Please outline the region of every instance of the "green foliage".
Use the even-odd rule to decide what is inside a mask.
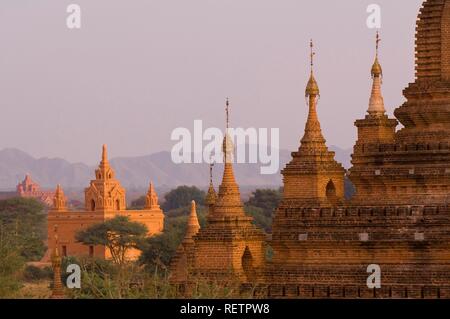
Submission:
[[[146,244],[139,261],[144,264],[148,270],[152,272],[158,269],[160,270],[167,271],[170,265],[170,261],[181,242],[186,232],[187,218],[190,211],[190,206],[180,208],[167,212],[165,220],[164,231],[161,235],[154,236],[146,239]],[[201,227],[204,227],[206,223],[206,212],[205,208],[201,206],[197,206],[197,214]]]
[[[0,229],[0,298],[4,298],[11,297],[19,290],[21,286],[19,278],[24,265],[24,259],[21,255],[16,243],[16,238],[13,234],[2,229]]]
[[[187,186],[181,186],[173,190],[172,190],[164,196],[165,200],[162,206],[164,211],[168,211],[182,207],[190,205],[191,201],[194,200],[196,201],[197,205],[204,205],[204,201],[206,194],[205,192],[201,190],[194,186],[191,187]]]
[[[254,224],[263,229],[267,232],[271,232],[273,212],[278,205],[281,200],[282,196],[281,189],[277,190],[267,189],[258,189],[253,192],[251,197],[249,199],[245,204],[245,210],[248,214],[254,218]]]
[[[72,294],[71,298],[82,299],[108,299],[121,298],[122,296],[119,288],[120,284],[116,280],[119,269],[116,264],[107,260],[87,258],[83,258],[76,262],[81,267],[81,283],[82,281],[81,289],[73,289],[68,292]]]
[[[159,299],[185,298],[187,297],[196,299],[203,298],[236,298],[240,297],[251,298],[252,294],[241,295],[238,282],[231,282],[227,284],[207,281],[203,279],[193,280],[193,285],[190,289],[189,294],[182,293],[174,286],[170,284],[168,271],[163,271],[156,269],[150,272],[136,264],[127,264],[125,272],[121,271],[117,265],[109,261],[92,259],[83,259],[79,261],[82,274],[82,282],[81,289],[66,290],[72,298],[79,299]]]
[[[48,280],[52,279],[53,273],[53,271],[51,267],[47,267],[41,268],[31,265],[27,265],[29,266],[26,266],[23,272],[23,279],[24,277],[25,281],[29,281],[31,282],[33,281]]]
[[[21,287],[20,281],[26,260],[39,260],[45,252],[45,247],[42,241],[46,236],[46,220],[43,205],[33,199],[16,198],[0,201],[0,297],[12,297]]]
[[[28,261],[35,261],[40,260],[45,252],[45,246],[42,241],[47,237],[46,222],[46,216],[44,210],[44,206],[39,202],[33,199],[19,198],[0,201],[0,227],[2,231],[10,234],[12,244],[18,251],[20,255]]]
[[[272,221],[272,217],[266,215],[265,211],[261,208],[253,206],[245,205],[244,208],[246,213],[252,217],[253,217],[253,223],[258,227],[266,231],[266,232],[270,232],[271,231]]]
[[[130,206],[129,208],[130,210],[134,210],[143,209],[145,207],[146,201],[146,195],[144,195],[132,201]]]
[[[131,298],[135,299],[146,298],[176,298],[176,289],[169,282],[166,274],[160,274],[157,272],[151,273],[144,271],[144,269],[138,265],[133,263],[127,264],[125,269],[120,269],[117,264],[111,262],[106,260],[92,259],[81,259],[79,262],[82,274],[82,284],[81,289],[75,289],[71,291],[72,298],[81,299],[118,299]]]
[[[34,199],[20,198],[14,198],[12,199],[4,200],[0,201],[0,219],[3,224],[8,224],[15,225],[19,219],[22,226],[28,226],[32,229],[39,233],[42,233],[42,229],[31,227],[41,223],[46,215],[43,214],[44,206],[39,202]]]
[[[86,229],[79,232],[75,236],[77,241],[87,245],[98,245],[105,246],[109,249],[114,262],[119,265],[123,265],[127,262],[126,255],[131,249],[140,249],[140,246],[143,242],[148,231],[147,227],[143,224],[130,221],[128,217],[124,216],[117,216],[102,223],[95,224]]]
[[[253,192],[251,197],[249,199],[245,204],[251,206],[257,207],[262,209],[264,214],[269,217],[272,216],[274,210],[278,205],[281,199],[282,195],[280,190],[264,189],[258,189]]]

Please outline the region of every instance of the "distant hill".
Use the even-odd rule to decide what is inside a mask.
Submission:
[[[81,163],[72,163],[60,158],[41,158],[37,159],[22,151],[9,148],[0,151],[0,190],[4,191],[14,189],[18,182],[28,173],[44,188],[53,188],[58,183],[67,188],[85,188],[93,177],[95,166],[91,166]],[[200,187],[207,185],[209,172],[207,164],[174,164],[171,160],[170,152],[161,152],[150,155],[137,157],[118,157],[110,160],[112,166],[115,170],[117,177],[125,188],[146,188],[151,179],[158,187],[167,188],[182,185],[196,185]],[[241,186],[253,186],[257,187],[272,186],[278,186],[282,184],[281,174],[265,175],[260,175],[260,164],[236,164],[235,169],[236,179]],[[341,162],[345,167],[349,167],[351,150],[345,150],[335,147],[331,147],[336,153],[336,159]],[[280,150],[280,170],[291,158],[291,151]],[[214,169],[216,185],[221,177],[222,165],[217,165]]]

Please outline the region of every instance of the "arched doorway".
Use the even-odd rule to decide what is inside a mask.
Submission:
[[[116,200],[116,210],[120,210],[120,201],[118,200]]]
[[[336,204],[338,200],[336,189],[336,188],[332,180],[330,180],[327,185],[326,188],[326,196],[329,202],[333,204]]]
[[[91,211],[95,211],[96,205],[95,201],[93,198],[91,201]]]
[[[253,259],[252,255],[248,246],[246,246],[245,250],[242,257],[242,266],[244,273],[247,278],[248,283],[249,282],[253,281],[253,279],[255,275],[253,264]]]

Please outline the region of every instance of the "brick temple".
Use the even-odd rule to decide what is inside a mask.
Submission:
[[[305,131],[298,150],[292,153],[292,159],[282,172],[284,184],[283,199],[274,213],[272,240],[266,240],[263,232],[252,225],[252,219],[244,214],[230,159],[230,143],[225,136],[223,151],[225,163],[222,182],[217,196],[211,184],[207,199],[209,207],[208,224],[204,229],[199,229],[194,206],[190,219],[187,236],[179,248],[172,264],[172,282],[183,288],[201,278],[227,283],[239,282],[242,289],[251,289],[255,295],[276,298],[450,298],[450,0],[426,0],[420,11],[417,24],[416,47],[416,79],[404,91],[406,102],[395,110],[395,119],[386,114],[382,93],[382,68],[378,54],[379,38],[377,34],[375,60],[371,69],[372,85],[366,117],[355,122],[358,134],[352,157],[352,166],[347,172],[328,148],[321,129],[317,112],[320,90],[314,75],[313,46],[311,42],[311,72],[305,93],[309,110]],[[381,288],[372,289],[367,286],[368,266],[373,264],[381,266]],[[356,188],[356,194],[350,199],[344,198],[344,179],[347,175]],[[269,262],[264,258],[265,248],[270,245],[273,250],[273,257]]]
[[[85,189],[85,211],[79,211],[67,210],[66,201],[62,188],[58,184],[53,201],[53,205],[48,214],[48,250],[42,261],[49,262],[51,258],[51,253],[58,249],[62,257],[71,256],[89,256],[104,259],[110,259],[110,252],[104,246],[87,246],[77,242],[74,235],[79,231],[85,229],[94,224],[103,222],[116,216],[127,216],[132,221],[139,222],[146,225],[148,229],[148,237],[163,232],[164,222],[164,215],[158,203],[158,197],[151,182],[146,198],[146,204],[143,210],[127,210],[126,203],[126,191],[115,177],[115,172],[108,162],[106,146],[104,144],[101,162],[95,172],[95,179],[90,182],[90,186]],[[131,260],[136,259],[141,252],[137,250],[131,250],[126,257]]]
[[[24,180],[17,184],[15,191],[5,192],[0,192],[0,200],[22,197],[20,198],[32,198],[37,200],[46,206],[51,207],[53,203],[54,191],[45,190],[41,188],[41,187],[37,182],[33,180],[30,174],[26,174]]]

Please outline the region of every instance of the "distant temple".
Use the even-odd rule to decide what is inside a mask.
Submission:
[[[367,114],[364,119],[357,120],[358,138],[354,147],[351,170],[347,171],[335,160],[333,152],[329,151],[322,133],[317,113],[320,90],[313,71],[313,46],[311,42],[311,74],[305,91],[309,110],[303,138],[297,151],[293,152],[291,161],[282,172],[284,179],[284,195],[274,215],[272,239],[266,241],[262,232],[252,225],[252,219],[244,214],[238,188],[229,159],[231,147],[226,136],[224,142],[225,168],[217,199],[213,188],[208,192],[207,203],[209,207],[208,225],[199,230],[192,210],[185,239],[179,248],[172,264],[171,282],[184,289],[200,279],[213,280],[229,284],[239,280],[242,289],[248,287],[257,296],[279,298],[450,298],[450,35],[450,0],[426,0],[421,9],[417,24],[416,47],[416,79],[404,92],[407,101],[395,111],[396,120],[386,114],[381,89],[383,73],[378,54],[379,38],[377,34],[375,61],[371,69],[372,87]],[[374,289],[367,284],[371,264],[379,266],[381,271],[381,287]],[[348,201],[344,196],[344,179],[346,175],[356,187],[356,194]],[[264,260],[265,244],[273,248],[273,257],[271,261]],[[404,128],[395,130],[400,121]]]
[[[103,222],[116,216],[127,216],[131,221],[143,223],[148,227],[148,236],[162,233],[164,225],[164,215],[158,203],[157,195],[152,184],[150,184],[146,199],[146,204],[144,210],[127,210],[126,205],[125,190],[115,177],[115,173],[108,162],[106,145],[103,145],[102,159],[98,168],[95,172],[95,179],[90,182],[90,186],[85,189],[85,211],[69,211],[66,206],[66,199],[62,189],[58,184],[53,200],[53,205],[48,214],[48,250],[42,261],[49,262],[52,253],[57,249],[62,257],[69,256],[88,256],[106,259],[110,259],[110,253],[106,247],[100,246],[87,246],[75,241],[75,236],[78,231],[85,229],[94,224]],[[132,249],[127,256],[130,260],[135,259],[139,256],[140,252]],[[54,235],[56,230],[58,234],[57,242]]]
[[[53,202],[54,192],[52,191],[46,191],[42,190],[39,184],[32,180],[31,175],[27,174],[22,182],[17,185],[16,190],[18,197],[29,198],[34,198],[38,200],[48,206],[51,206]]]
[[[0,192],[0,200],[4,200],[7,199],[20,197],[25,198],[33,198],[39,201],[45,205],[49,207],[52,205],[53,201],[54,192],[47,190],[42,190],[39,184],[31,178],[30,174],[26,174],[26,175],[23,181],[19,183],[16,187],[16,191]]]

